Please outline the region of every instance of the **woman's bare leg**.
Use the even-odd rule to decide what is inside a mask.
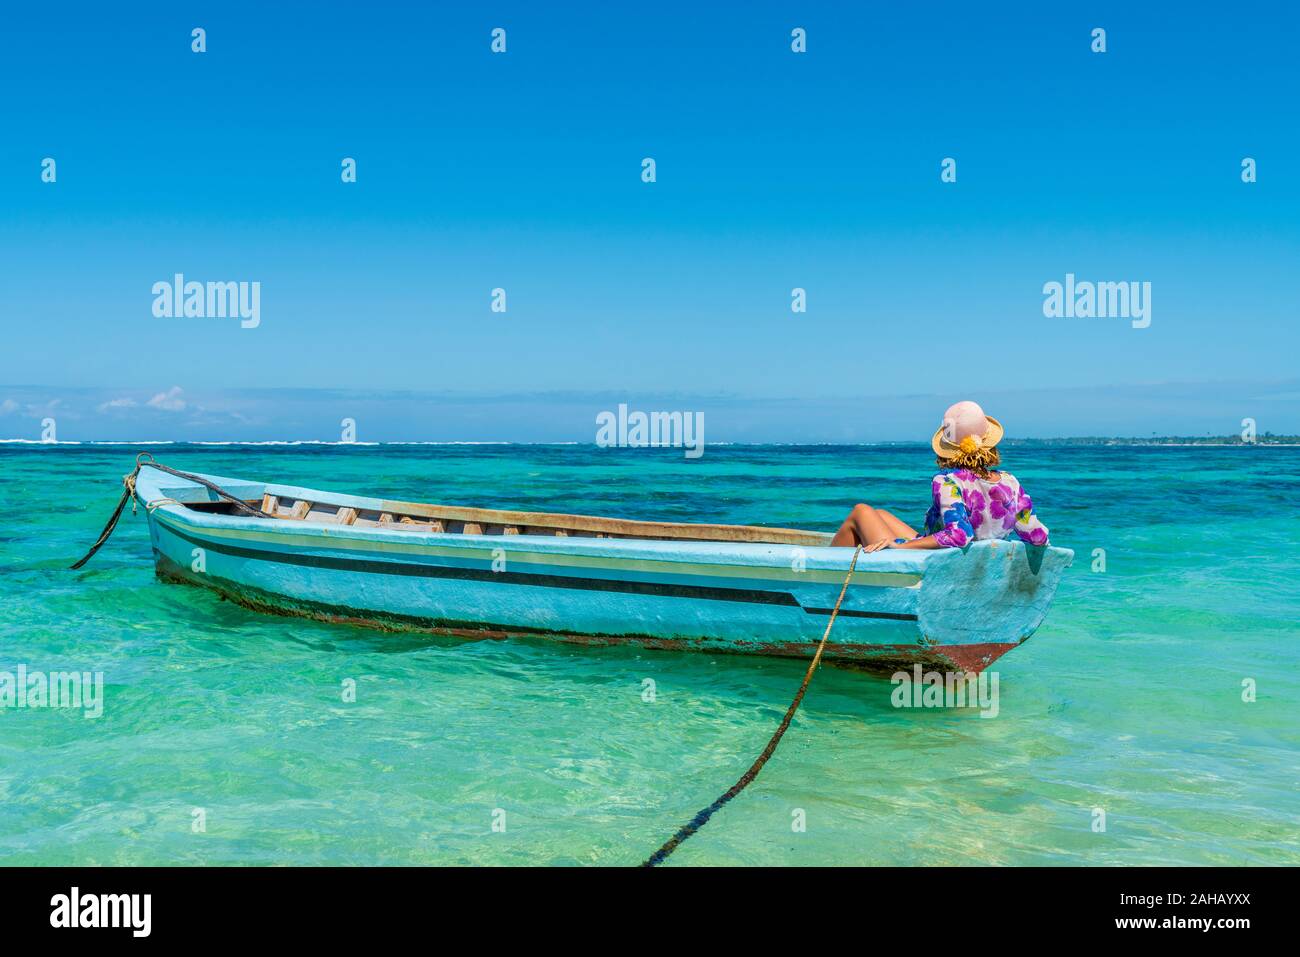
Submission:
[[[848,519],[846,519],[842,524],[835,534],[830,544],[835,547],[855,547],[858,543],[857,537]]]
[[[865,547],[879,543],[891,541],[895,536],[879,510],[865,504],[859,504],[854,507],[832,540],[832,546],[851,546],[861,545]]]
[[[904,538],[909,540],[913,538],[917,537],[918,533],[912,528],[888,511],[883,509],[876,509],[877,514],[882,518],[895,538]]]

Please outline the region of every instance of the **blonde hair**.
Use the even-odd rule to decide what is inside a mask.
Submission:
[[[943,469],[964,469],[972,472],[981,478],[991,479],[990,470],[1000,465],[1000,456],[996,448],[980,448],[964,449],[952,458],[936,457],[937,464]]]

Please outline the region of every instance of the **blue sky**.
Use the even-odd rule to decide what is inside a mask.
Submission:
[[[0,437],[35,437],[43,414],[57,417],[61,438],[335,439],[341,416],[358,417],[362,436],[380,439],[592,440],[595,414],[622,400],[635,407],[711,411],[709,438],[870,440],[918,438],[951,400],[980,397],[1017,435],[1231,433],[1247,415],[1272,432],[1299,431],[1300,138],[1293,42],[1300,17],[1290,5],[1005,4],[757,4],[403,4],[384,11],[354,4],[85,4],[7,11],[0,38],[4,139],[0,152]],[[151,286],[180,272],[190,279],[261,282],[261,323],[153,316]],[[1070,272],[1082,279],[1152,283],[1152,321],[1044,318],[1042,285]],[[790,52],[791,28],[807,29],[808,53]],[[492,28],[507,29],[507,53],[489,52]],[[341,158],[357,159],[357,183],[340,182]],[[1255,157],[1260,181],[1243,185],[1239,164]],[[940,183],[942,158],[957,159],[957,183]],[[1107,29],[1107,53],[1090,52],[1092,28]],[[808,312],[790,312],[794,286],[807,289]],[[192,28],[207,29],[207,53],[191,53]],[[57,182],[40,182],[42,158],[57,160]],[[507,290],[507,313],[490,312],[494,287]],[[645,156],[656,159],[658,182],[640,181]]]

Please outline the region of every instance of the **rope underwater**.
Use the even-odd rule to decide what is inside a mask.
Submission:
[[[253,517],[270,518],[267,514],[253,507],[200,476],[174,469],[156,462],[151,453],[143,452],[136,456],[136,465],[132,472],[123,477],[124,492],[97,540],[80,560],[70,566],[70,570],[77,570],[86,564],[106,542],[113,532],[128,501],[133,500],[133,513],[136,479],[142,467],[150,467],[193,482],[205,487],[221,498],[230,502],[240,511]]]
[[[753,781],[779,744],[803,698],[821,658],[862,550],[860,544],[855,550],[846,576],[822,637],[801,684],[779,726],[759,756],[737,782],[710,805],[699,812],[670,839],[639,866],[643,867],[655,867],[662,863],[678,846],[702,827],[714,813],[736,796]]]

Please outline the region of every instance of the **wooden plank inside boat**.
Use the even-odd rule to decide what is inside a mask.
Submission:
[[[435,533],[506,535],[549,535],[564,537],[625,538],[669,540],[765,543],[817,546],[826,545],[830,537],[824,533],[795,529],[756,526],[644,521],[575,514],[513,511],[384,500],[379,511],[369,511],[323,502],[294,500],[290,506],[273,493],[266,493],[260,503],[262,510],[275,518]]]
[[[816,546],[825,545],[830,537],[823,533],[793,529],[735,525],[641,521],[572,514],[483,509],[385,500],[382,508],[397,514],[464,523],[469,526],[524,526],[529,534],[582,535],[588,537],[617,537],[742,542],[759,542]]]

